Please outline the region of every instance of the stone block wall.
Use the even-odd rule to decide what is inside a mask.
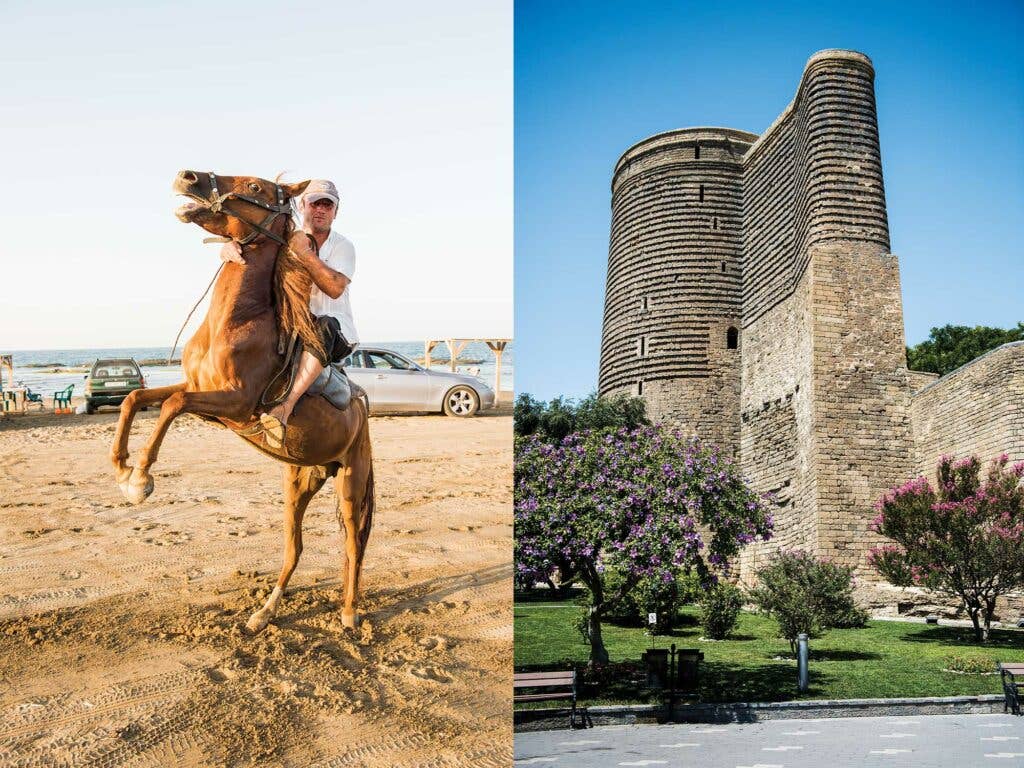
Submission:
[[[1013,461],[1024,460],[1024,342],[1012,342],[995,349],[941,378],[914,394],[911,404],[911,417],[913,425],[915,472],[932,479],[939,459],[944,453],[960,457],[975,455],[985,464],[1002,453],[1007,452]]]
[[[912,392],[915,393],[934,382],[939,378],[939,374],[931,372],[917,371],[908,370],[908,377]]]

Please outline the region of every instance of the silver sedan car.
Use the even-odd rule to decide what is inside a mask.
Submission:
[[[467,417],[495,406],[495,392],[478,378],[469,375],[426,369],[399,353],[382,348],[361,347],[341,363],[349,378],[366,390],[372,412],[443,412],[451,416]]]

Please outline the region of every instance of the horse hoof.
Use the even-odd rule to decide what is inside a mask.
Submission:
[[[357,612],[353,611],[352,612],[342,611],[342,624],[344,628],[351,629],[357,628],[359,621]]]
[[[272,616],[267,612],[262,609],[253,613],[248,620],[246,624],[247,631],[252,634],[257,634],[263,631],[269,623]]]
[[[136,505],[140,504],[150,496],[154,489],[154,480],[152,476],[147,473],[142,472],[137,468],[133,470],[128,482],[120,483],[119,486],[126,500],[131,504]]]
[[[140,484],[130,483],[120,484],[120,488],[125,499],[132,505],[138,505],[145,501],[151,494],[154,488],[154,484],[151,477],[145,482]]]

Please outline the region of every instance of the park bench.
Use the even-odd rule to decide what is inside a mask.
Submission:
[[[1024,663],[998,663],[997,668],[1000,673],[1005,697],[1004,708],[1004,713],[1009,711],[1017,715],[1021,715],[1020,700],[1020,694],[1024,686]]]
[[[514,703],[532,701],[567,699],[571,700],[569,728],[576,727],[577,713],[577,694],[576,685],[577,675],[575,670],[528,673],[514,673]],[[585,708],[581,713],[581,726],[586,724],[586,713]],[[518,692],[526,689],[545,692],[522,693]]]

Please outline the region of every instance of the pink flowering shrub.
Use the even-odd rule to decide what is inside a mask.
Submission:
[[[993,461],[984,480],[977,457],[957,460],[945,455],[939,462],[935,488],[922,477],[887,492],[876,505],[878,513],[871,528],[894,542],[871,550],[868,560],[881,575],[896,586],[916,585],[959,597],[972,620],[977,641],[987,641],[997,597],[1024,585],[1024,462],[1011,465],[1005,453]]]
[[[514,471],[515,563],[520,583],[539,580],[552,573],[573,574],[591,591],[586,633],[590,640],[592,662],[609,660],[601,638],[601,620],[642,581],[672,583],[679,573],[692,567],[709,580],[709,566],[724,572],[741,547],[757,538],[768,540],[773,525],[765,500],[746,485],[733,461],[714,450],[656,426],[573,433],[553,445],[537,435],[516,438]],[[612,586],[607,577],[609,571],[620,576]]]

